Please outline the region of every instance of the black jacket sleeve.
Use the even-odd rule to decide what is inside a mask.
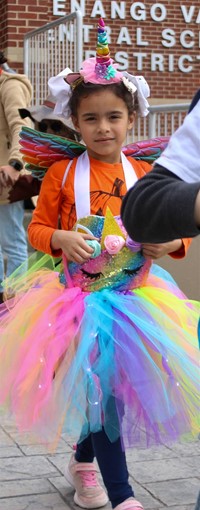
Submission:
[[[150,243],[160,243],[179,238],[197,236],[200,232],[194,221],[194,207],[197,194],[200,189],[200,182],[189,184],[183,181],[169,171],[155,163],[153,170],[143,177],[129,190],[124,199],[122,205],[121,214],[124,225],[130,237],[139,242]]]

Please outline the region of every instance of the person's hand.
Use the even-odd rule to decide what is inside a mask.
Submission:
[[[11,186],[18,180],[20,173],[20,172],[16,170],[10,165],[4,165],[0,167],[0,186],[3,187]]]
[[[98,240],[97,238],[91,235],[73,231],[56,230],[53,234],[51,240],[51,246],[53,250],[61,249],[65,255],[68,261],[75,262],[81,264],[85,262],[90,258],[94,251],[86,242],[86,240]]]
[[[200,228],[200,190],[197,195],[195,203],[194,216],[195,222],[198,228]]]
[[[154,259],[152,260],[158,259],[168,254],[176,251],[180,249],[182,245],[182,241],[181,239],[177,239],[175,240],[170,242],[157,244],[152,244],[148,243],[142,244],[142,252],[145,258],[148,259]]]

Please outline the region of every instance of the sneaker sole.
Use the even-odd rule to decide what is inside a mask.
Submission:
[[[105,500],[101,504],[97,504],[91,501],[91,505],[87,504],[89,505],[84,504],[78,497],[77,492],[75,492],[74,499],[75,504],[80,507],[83,508],[88,509],[92,509],[104,507],[108,502],[108,499],[105,494]]]

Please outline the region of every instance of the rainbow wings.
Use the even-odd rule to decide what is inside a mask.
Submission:
[[[80,155],[86,149],[83,144],[51,134],[46,134],[27,127],[23,127],[20,136],[20,143],[21,147],[20,151],[23,155],[26,169],[30,171],[35,178],[42,180],[49,166],[58,161],[65,159],[72,159]],[[167,145],[170,137],[160,137],[141,141],[124,146],[122,150],[126,156],[131,156],[136,159],[147,161],[151,163],[156,160]]]
[[[20,134],[20,143],[21,147],[20,151],[23,155],[23,160],[24,160],[26,169],[30,171],[34,177],[36,177],[41,181],[47,169],[54,163],[63,159],[72,159],[78,156],[85,150],[85,146],[77,142],[70,140],[51,134],[46,134],[27,127],[23,127]]]

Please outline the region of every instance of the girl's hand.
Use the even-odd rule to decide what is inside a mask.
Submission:
[[[53,234],[51,240],[51,246],[53,250],[61,249],[65,255],[68,261],[75,262],[81,264],[85,262],[90,258],[94,251],[86,242],[86,240],[99,240],[91,235],[73,231],[56,230]]]
[[[146,259],[158,259],[170,253],[177,251],[181,248],[182,244],[182,239],[178,239],[173,241],[165,243],[159,244],[149,244],[151,243],[142,244],[142,250],[143,254]]]

